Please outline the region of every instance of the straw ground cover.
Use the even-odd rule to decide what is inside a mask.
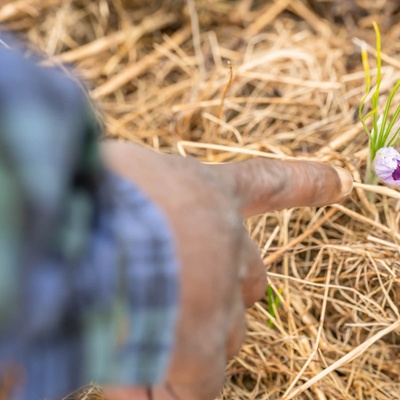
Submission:
[[[360,57],[360,39],[374,45],[372,21],[376,20],[382,32],[382,78],[381,91],[383,100],[400,76],[400,15],[396,0],[330,1],[277,0],[273,1],[219,0],[142,1],[138,0],[1,0],[0,21],[48,55],[51,63],[72,63],[79,75],[88,83],[92,97],[101,109],[107,135],[142,143],[161,151],[191,156],[206,162],[225,162],[257,157],[288,159],[294,157],[325,161],[350,170],[356,183],[356,189],[345,203],[324,208],[295,209],[260,216],[246,221],[250,234],[259,245],[269,274],[270,289],[279,299],[277,309],[267,303],[267,297],[248,311],[248,334],[242,351],[227,367],[228,380],[219,399],[400,399],[400,233],[399,228],[400,192],[381,186],[369,186],[362,183],[367,159],[367,138],[357,118],[357,109],[364,90],[364,78]],[[372,78],[376,73],[373,48],[369,48]],[[80,397],[98,399],[97,390],[92,388]],[[231,62],[233,75],[229,88],[230,70],[227,61]],[[400,96],[396,95],[393,104],[398,105]]]

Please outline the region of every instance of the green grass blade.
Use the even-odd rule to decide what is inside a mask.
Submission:
[[[275,294],[271,286],[269,285],[268,284],[267,291],[268,311],[268,312],[274,319],[276,316],[276,311],[280,303],[280,296]],[[272,328],[274,327],[274,323],[270,320],[268,320],[268,327]],[[278,294],[282,294],[283,290],[278,290]]]
[[[381,128],[379,133],[379,137],[378,148],[384,147],[387,140],[390,134],[390,132],[398,116],[399,115],[395,113],[392,118],[387,129],[386,128],[386,124],[388,117],[390,109],[391,104],[393,100],[393,98],[400,86],[400,81],[398,81],[392,90],[387,100],[384,112],[383,117]]]
[[[275,308],[277,309],[281,301],[280,296],[277,295],[275,298],[274,303]],[[278,292],[281,296],[283,292],[283,290],[282,289],[278,289]]]
[[[400,115],[400,104],[396,109],[395,113],[394,113],[386,130],[384,134],[384,135],[381,147],[389,146],[392,141],[393,137],[397,137],[394,134],[391,138],[390,137],[391,132],[397,120]],[[389,138],[390,140],[388,144],[387,142]]]
[[[364,129],[366,132],[370,140],[373,141],[374,137],[373,135],[372,137],[372,132],[370,132],[366,124],[367,119],[376,114],[378,110],[376,109],[375,109],[371,111],[362,118],[361,121],[363,125]]]
[[[398,137],[396,141],[391,144],[392,147],[393,145],[393,147],[397,145],[400,141],[400,137]],[[400,127],[399,130],[397,133],[400,133]]]
[[[372,109],[374,110],[378,108],[379,99],[379,95],[381,80],[381,38],[379,28],[374,20],[373,25],[376,36],[376,49],[377,55],[376,59],[377,65],[377,73],[376,84],[374,93],[372,97]],[[375,135],[374,144],[376,148],[378,137],[377,133],[378,131],[378,121],[376,113],[373,116],[373,124]]]
[[[374,137],[366,125],[366,120],[372,116],[377,113],[377,109],[374,110],[370,111],[361,121],[367,133],[370,140],[371,141],[373,142],[374,141]],[[376,133],[375,136],[376,138]],[[374,132],[375,134],[375,131]]]
[[[399,136],[400,130],[400,126],[396,131],[394,135],[392,137],[387,146],[387,147],[394,146],[398,143],[400,139]],[[400,107],[400,106],[398,107],[399,109]]]
[[[358,112],[360,121],[362,122],[364,130],[366,131],[370,140],[372,139],[372,136],[365,122],[367,117],[363,117],[363,110],[366,99],[369,94],[371,87],[371,77],[369,64],[368,59],[368,53],[366,49],[366,46],[364,46],[361,51],[362,61],[364,71],[365,75],[365,94],[361,100],[359,106]]]
[[[376,109],[371,110],[367,115],[366,113],[366,116],[364,117],[364,121],[365,120],[377,113],[378,110]]]

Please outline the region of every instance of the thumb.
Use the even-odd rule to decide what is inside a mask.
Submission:
[[[334,203],[339,201],[351,192],[353,184],[352,176],[343,169],[334,167],[327,164],[309,161],[287,161],[263,159],[254,159],[246,161],[213,166],[232,184],[234,192],[238,199],[243,217],[247,217],[269,211],[295,207],[310,206],[321,206]]]

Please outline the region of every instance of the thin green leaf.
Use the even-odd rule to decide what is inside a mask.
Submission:
[[[389,146],[392,141],[393,138],[397,136],[396,135],[392,135],[392,136],[390,139],[391,132],[400,114],[400,106],[398,106],[395,112],[392,117],[390,122],[385,132],[384,139],[380,148],[382,147]],[[389,140],[389,143],[386,142]]]
[[[374,20],[373,25],[376,36],[376,50],[377,54],[376,58],[377,66],[377,73],[376,84],[374,93],[372,97],[372,108],[377,110],[379,99],[379,93],[381,81],[381,38],[379,28]],[[377,116],[375,113],[373,116],[373,122],[374,132],[378,133],[378,121]],[[375,146],[377,143],[377,139],[378,135],[376,133],[375,138]]]
[[[377,113],[377,109],[373,109],[375,110],[370,111],[361,121],[366,128],[366,123],[367,119],[376,114]],[[368,128],[365,129],[367,129],[366,131],[368,135],[371,142],[373,143],[376,138],[375,130],[374,132],[375,136],[372,135],[372,132],[369,132]]]
[[[268,312],[274,319],[276,316],[276,311],[280,303],[280,296],[276,295],[275,294],[271,286],[269,285],[268,284],[267,291],[268,311]],[[270,320],[268,320],[268,325],[271,329],[272,328],[274,327],[274,323]],[[283,291],[281,289],[277,291],[281,295]]]
[[[398,142],[399,142],[400,138],[398,137],[400,132],[400,126],[396,131],[389,143],[388,143],[387,147],[395,146]],[[397,141],[396,139],[397,137]]]
[[[368,135],[368,136],[371,141],[372,136],[365,122],[366,117],[363,117],[363,111],[364,105],[371,88],[371,77],[369,64],[368,59],[368,53],[366,49],[366,47],[363,47],[361,52],[362,60],[363,67],[365,75],[365,94],[361,100],[359,106],[358,112],[359,114],[359,118],[363,125],[364,130],[365,130]]]
[[[371,77],[369,64],[368,57],[368,53],[366,47],[367,46],[363,47],[361,52],[363,68],[365,73],[366,83],[365,94],[364,98],[366,98],[370,91],[371,87]]]
[[[363,127],[368,136],[369,140],[372,141],[372,135],[367,126],[364,120],[361,120]]]
[[[361,119],[361,121],[363,125],[364,129],[368,135],[369,138],[371,142],[374,142],[374,139],[376,138],[376,134],[375,137],[372,134],[372,132],[370,132],[366,124],[367,119],[376,114],[378,110],[377,109],[373,109],[375,110],[372,110]]]
[[[400,141],[400,137],[398,137],[396,141],[391,144],[392,147],[396,146]]]
[[[372,110],[367,114],[366,115],[364,118],[364,120],[366,120],[373,115],[377,113],[378,109],[376,109],[376,108]]]
[[[398,114],[396,117],[394,114],[391,120],[387,129],[386,128],[386,124],[388,117],[390,109],[391,104],[393,100],[393,98],[400,86],[400,81],[398,81],[392,90],[387,100],[384,112],[383,117],[381,128],[379,133],[379,137],[378,148],[384,147],[386,142],[387,141],[390,134],[391,129],[396,121]]]
[[[279,306],[281,301],[280,296],[277,295],[275,298],[274,303],[275,308],[277,309]],[[283,292],[283,290],[282,289],[278,289],[278,292],[281,296]]]

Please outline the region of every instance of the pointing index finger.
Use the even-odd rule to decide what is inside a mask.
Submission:
[[[310,161],[288,161],[261,159],[254,159],[237,163],[220,165],[216,167],[234,184],[234,193],[238,196],[241,208],[242,216],[247,217],[269,211],[295,207],[310,206],[321,206],[338,202],[351,192],[353,184],[352,176],[343,169],[334,167],[327,164]]]

